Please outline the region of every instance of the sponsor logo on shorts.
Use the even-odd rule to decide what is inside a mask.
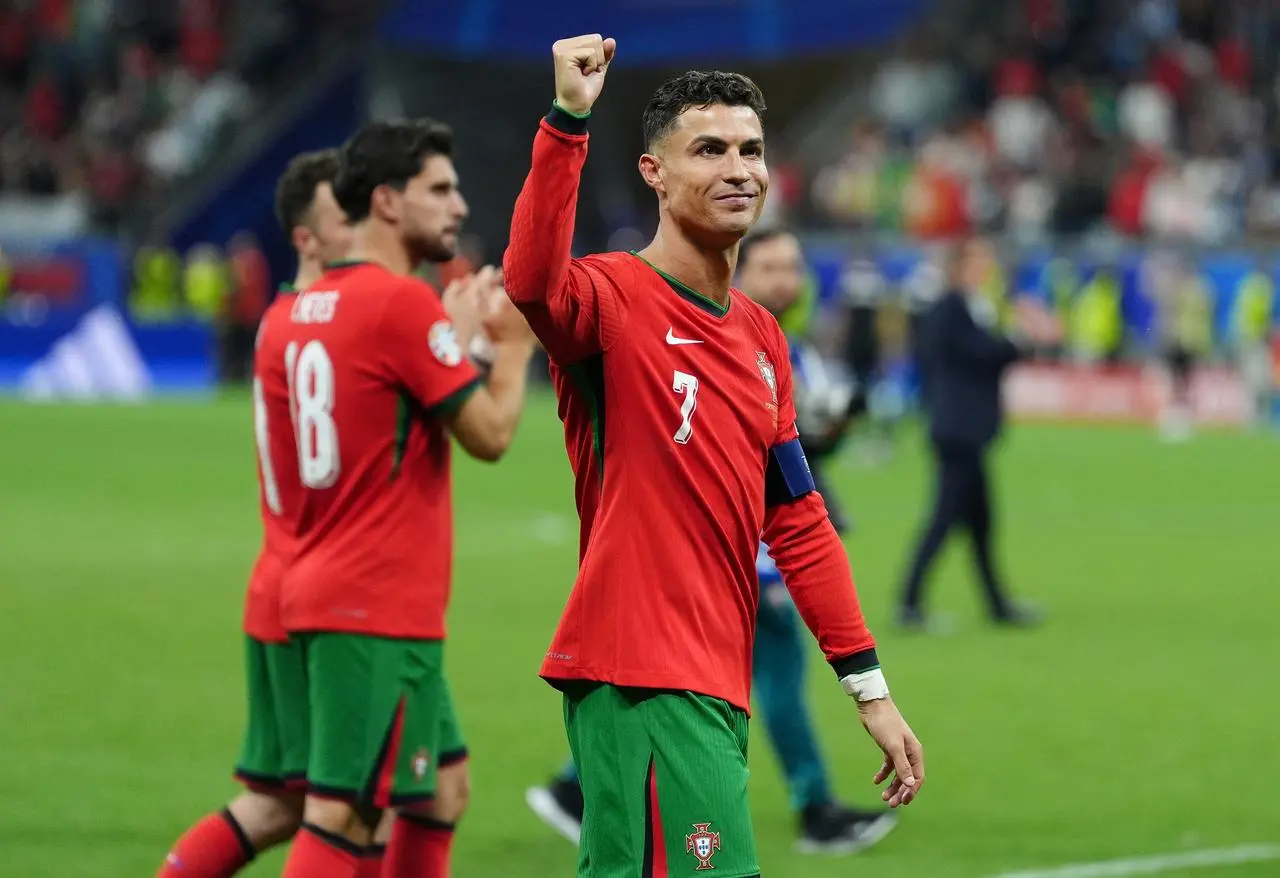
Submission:
[[[426,748],[421,748],[415,753],[412,764],[412,768],[415,779],[422,780],[426,775],[430,765],[429,754]]]
[[[721,850],[721,838],[720,833],[710,831],[711,823],[693,823],[695,831],[686,835],[686,852],[691,854],[699,861],[694,871],[707,871],[716,869],[711,861],[717,851]]]

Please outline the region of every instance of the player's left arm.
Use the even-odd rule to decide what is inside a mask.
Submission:
[[[921,745],[894,705],[875,648],[875,642],[863,616],[844,546],[830,521],[823,499],[817,492],[796,431],[791,368],[785,340],[778,331],[774,360],[778,383],[779,427],[775,443],[770,450],[766,481],[766,514],[762,536],[804,621],[816,638],[846,692],[857,701],[863,723],[886,757],[875,783],[896,775],[882,797],[893,807],[913,800],[925,777]]]
[[[482,378],[462,347],[455,325],[432,289],[415,279],[405,279],[387,299],[376,338],[370,341],[376,348],[386,370],[429,416],[444,419],[459,408],[482,384]]]

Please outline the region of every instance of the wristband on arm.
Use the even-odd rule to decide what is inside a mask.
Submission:
[[[869,671],[845,676],[840,681],[845,693],[859,702],[863,702],[888,698],[889,692],[886,679],[880,667]]]
[[[874,648],[830,662],[845,692],[859,702],[883,699],[889,696],[889,690]]]

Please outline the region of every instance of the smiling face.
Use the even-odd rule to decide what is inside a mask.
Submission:
[[[661,209],[687,233],[709,244],[729,246],[747,233],[761,215],[769,184],[761,121],[751,107],[713,104],[705,107],[689,107],[678,116],[672,129],[640,159],[640,171],[647,184],[658,193]]]

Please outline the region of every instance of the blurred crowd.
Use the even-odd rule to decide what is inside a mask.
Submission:
[[[1266,236],[1280,231],[1280,4],[1265,0],[1018,0],[957,38],[915,33],[879,67],[870,84],[869,113],[852,130],[845,153],[810,175],[809,190],[815,217],[838,226],[900,231],[941,238],[969,230],[1001,230],[1030,243],[1052,234],[1081,234],[1097,230],[1213,244],[1247,233]]]
[[[139,198],[159,193],[200,166],[255,107],[254,93],[327,33],[341,33],[361,11],[358,0],[4,0],[0,5],[0,194],[53,195],[82,191],[89,196],[96,220],[113,223]]]
[[[224,249],[211,244],[197,245],[184,254],[167,245],[145,244],[136,250],[129,271],[126,304],[130,319],[134,324],[151,326],[193,321],[210,324],[217,339],[217,370],[220,381],[239,382],[246,380],[251,371],[253,344],[258,324],[274,294],[270,265],[259,241],[249,233],[235,235]],[[483,264],[480,241],[473,235],[463,235],[456,258],[446,263],[424,265],[419,274],[442,291],[454,281],[471,275]],[[4,261],[0,252],[0,304],[5,298]]]

